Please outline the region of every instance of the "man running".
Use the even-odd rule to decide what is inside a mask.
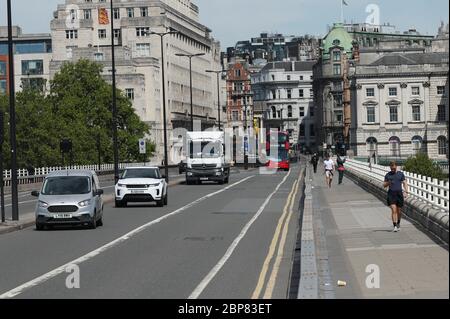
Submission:
[[[399,232],[402,216],[401,210],[404,205],[404,201],[408,194],[408,185],[404,174],[397,170],[397,166],[396,162],[391,162],[390,165],[391,170],[385,177],[384,187],[389,189],[387,202],[392,211],[392,219],[394,227],[394,232]]]
[[[327,187],[328,186],[331,190],[333,178],[335,169],[335,165],[333,161],[328,154],[326,157],[326,159],[324,162],[324,166],[326,178]]]

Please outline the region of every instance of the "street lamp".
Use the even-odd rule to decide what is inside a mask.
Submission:
[[[177,34],[180,32],[173,30],[163,32],[151,32],[147,34],[160,36],[161,44],[161,61],[162,71],[161,69],[162,77],[162,83],[163,105],[163,117],[164,139],[164,155],[165,161],[164,159],[165,175],[166,181],[169,182],[168,154],[168,150],[167,123],[166,103],[165,80],[165,74],[164,69],[165,71],[164,50],[164,38],[166,35]]]
[[[192,84],[192,58],[202,56],[206,55],[204,54],[206,53],[190,54],[181,54],[179,53],[174,55],[181,57],[185,57],[189,58],[190,79],[190,97],[191,117],[191,131],[195,130],[194,129],[194,122],[193,107],[193,103]]]
[[[221,70],[217,71],[213,70],[206,70],[207,73],[215,73],[217,76],[217,85],[218,103],[218,121],[219,131],[221,131],[221,111],[220,94],[220,75],[225,72],[227,71],[225,70]]]
[[[17,154],[16,135],[16,125],[15,102],[15,94],[14,71],[14,59],[13,46],[12,23],[11,0],[7,0],[7,8],[8,30],[8,49],[9,55],[8,59],[9,65],[9,95],[10,117],[10,134],[11,156],[11,188],[12,210],[12,221],[19,221],[18,196]]]
[[[113,127],[113,137],[114,159],[114,168],[115,184],[117,184],[119,180],[119,161],[118,138],[118,129],[117,116],[118,116],[117,112],[116,89],[116,79],[115,56],[115,48],[114,25],[114,19],[113,14],[114,10],[113,5],[113,0],[109,3],[111,4],[111,18],[110,16],[111,24],[111,41],[112,63],[112,109],[113,117],[112,121]]]

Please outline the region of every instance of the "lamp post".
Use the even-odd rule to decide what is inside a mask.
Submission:
[[[220,75],[225,72],[226,72],[225,70],[221,70],[217,71],[213,70],[206,70],[207,73],[215,73],[217,76],[217,83],[218,109],[218,121],[219,131],[221,131],[221,111],[220,94]]]
[[[249,143],[248,133],[247,116],[247,96],[248,95],[244,94],[244,108],[245,106],[244,115],[244,120],[245,124],[244,129],[244,169],[247,170],[248,170],[248,154],[247,150]]]
[[[161,69],[162,77],[162,83],[163,105],[163,119],[164,141],[164,156],[165,178],[168,183],[169,181],[168,155],[168,148],[167,125],[166,101],[165,82],[165,74],[164,45],[164,36],[172,34],[177,34],[180,32],[173,30],[165,32],[150,32],[149,35],[156,35],[160,37],[161,43],[161,63],[162,71]]]
[[[8,49],[9,55],[8,59],[9,65],[9,95],[10,117],[10,134],[11,156],[11,187],[12,209],[12,221],[19,221],[18,196],[18,188],[17,156],[16,133],[15,95],[14,70],[13,34],[12,33],[12,23],[11,0],[7,0],[7,8],[8,30]]]
[[[174,55],[181,57],[185,57],[189,58],[190,79],[190,98],[191,116],[190,114],[191,120],[191,131],[195,130],[194,129],[194,122],[193,107],[192,80],[192,58],[202,56],[206,55],[204,54],[206,53],[190,54],[179,54],[179,53]]]
[[[119,180],[119,161],[118,138],[117,111],[116,88],[116,79],[115,56],[115,48],[114,27],[114,23],[113,10],[114,12],[113,0],[109,3],[111,4],[111,18],[110,16],[111,24],[111,42],[112,64],[112,109],[113,117],[112,121],[113,129],[113,137],[114,159],[114,168],[115,184],[117,184]]]

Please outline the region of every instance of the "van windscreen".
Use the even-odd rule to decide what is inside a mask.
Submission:
[[[65,176],[55,177],[47,178],[45,181],[42,192],[43,195],[74,195],[87,194],[91,192],[91,185],[89,177]]]

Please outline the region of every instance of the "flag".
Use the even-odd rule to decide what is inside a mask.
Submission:
[[[342,0],[343,5],[348,6],[348,3],[344,0]]]
[[[105,25],[109,24],[109,19],[108,12],[106,8],[99,8],[98,10],[98,14],[99,24],[101,25]]]

